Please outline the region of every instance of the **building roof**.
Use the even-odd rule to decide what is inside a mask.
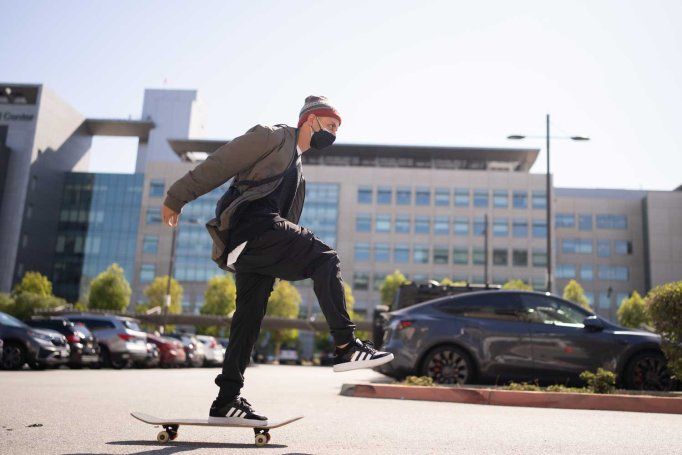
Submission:
[[[459,147],[427,146],[415,146],[364,144],[335,144],[323,151],[309,150],[302,155],[303,164],[393,167],[409,167],[451,169],[493,169],[517,171],[529,171],[538,155],[540,149],[510,148]],[[181,160],[193,162],[201,160],[229,140],[168,139],[169,144]]]
[[[141,141],[146,142],[149,136],[149,131],[156,126],[151,120],[110,119],[95,119],[89,118],[84,121],[85,125],[90,134],[94,136],[115,136],[138,137]]]

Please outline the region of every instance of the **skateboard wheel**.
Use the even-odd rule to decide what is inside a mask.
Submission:
[[[170,438],[170,436],[168,432],[166,431],[162,431],[157,434],[157,441],[161,443],[167,443]]]
[[[169,434],[169,438],[170,440],[174,440],[177,439],[178,435],[176,431],[175,433],[171,433]]]
[[[268,440],[266,434],[257,434],[255,437],[255,444],[258,446],[263,446],[267,444]]]
[[[265,433],[266,437],[266,442],[269,443],[271,438],[271,435],[267,432]]]

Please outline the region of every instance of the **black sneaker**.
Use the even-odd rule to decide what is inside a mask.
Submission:
[[[389,352],[380,351],[374,348],[374,344],[369,340],[361,340],[356,338],[342,349],[336,348],[333,363],[333,371],[338,372],[347,371],[355,369],[370,368],[392,361],[394,358],[393,354]]]
[[[238,396],[230,401],[224,401],[214,400],[209,413],[209,422],[214,423],[223,423],[239,425],[259,425],[268,426],[268,421],[267,417],[256,414],[250,403],[244,397]]]

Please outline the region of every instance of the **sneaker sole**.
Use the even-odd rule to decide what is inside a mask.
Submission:
[[[246,419],[239,417],[224,417],[208,416],[208,422],[214,424],[232,425],[239,426],[247,426],[251,427],[266,426],[268,425],[268,421],[256,420],[252,420]]]
[[[350,371],[355,369],[370,368],[390,362],[394,359],[394,355],[391,353],[383,357],[375,359],[349,362],[346,362],[339,364],[333,366],[333,371],[336,372]]]

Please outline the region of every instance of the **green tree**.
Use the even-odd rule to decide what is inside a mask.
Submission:
[[[397,269],[391,274],[387,275],[385,279],[380,287],[381,301],[382,304],[391,307],[395,298],[395,296],[400,285],[409,280]]]
[[[146,309],[150,309],[156,307],[163,307],[165,300],[168,279],[168,275],[164,276],[157,276],[148,286],[144,288],[143,293],[148,299]],[[170,290],[171,302],[168,312],[170,314],[180,314],[182,311],[182,305],[183,287],[172,277]]]
[[[24,275],[19,283],[16,284],[13,290],[13,295],[16,296],[24,292],[44,296],[52,296],[52,284],[47,277],[38,272],[28,271]]]
[[[14,302],[12,298],[9,294],[4,293],[0,293],[0,312],[9,313],[7,314],[12,314],[12,313]]]
[[[584,293],[582,286],[575,280],[571,279],[565,287],[563,291],[563,298],[570,301],[582,306],[586,309],[592,311],[587,298]]]
[[[118,312],[124,312],[130,303],[131,288],[125,276],[122,268],[116,263],[112,263],[107,269],[96,276],[90,284],[88,296],[88,307],[92,309],[110,310]]]
[[[297,319],[299,313],[299,309],[302,299],[297,289],[287,280],[279,280],[274,286],[268,300],[266,315],[273,317]],[[272,330],[272,339],[274,346],[274,352],[275,356],[279,356],[280,350],[283,343],[295,343],[298,338],[298,329],[279,329],[277,330]]]
[[[628,298],[623,299],[622,303],[618,309],[617,314],[618,320],[621,325],[632,328],[639,328],[642,324],[651,325],[650,317],[647,311],[646,305],[644,300],[637,291],[633,291],[632,295]]]
[[[56,309],[65,307],[69,304],[64,299],[50,295],[46,295],[29,292],[22,292],[14,297],[10,314],[20,319],[27,319],[38,310]]]
[[[673,374],[678,380],[682,379],[682,280],[657,286],[649,291],[645,298],[647,309],[656,330],[662,337],[662,342],[661,346],[668,360],[668,365]]]
[[[532,286],[526,283],[520,279],[509,279],[502,287],[502,289],[517,290],[526,290],[531,291],[533,290]]]
[[[439,285],[444,286],[461,286],[466,285],[466,281],[452,281],[449,277],[448,279],[447,277],[442,279],[439,283]]]
[[[231,275],[218,275],[211,278],[208,282],[204,295],[204,305],[200,308],[200,313],[206,315],[230,316],[235,311],[236,305],[236,288],[234,280]],[[197,328],[198,333],[215,336],[221,336],[221,327],[215,326],[205,327]]]

